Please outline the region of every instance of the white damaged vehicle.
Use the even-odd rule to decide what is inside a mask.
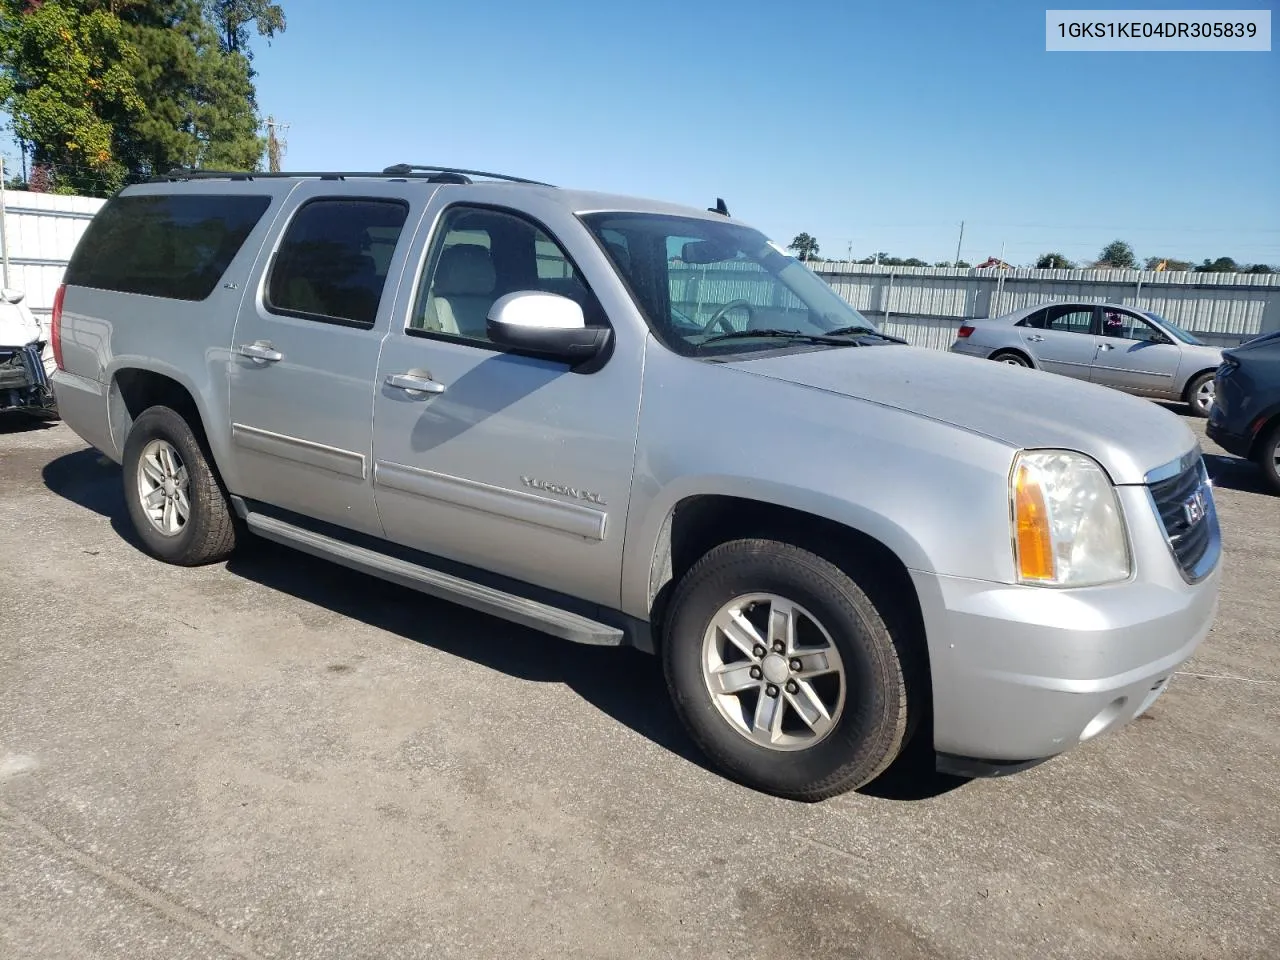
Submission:
[[[0,412],[15,409],[45,418],[57,418],[56,406],[44,358],[45,345],[40,324],[24,302],[25,294],[21,291],[6,288],[0,291]]]

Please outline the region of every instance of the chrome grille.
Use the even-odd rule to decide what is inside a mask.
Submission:
[[[1148,484],[1151,499],[1162,524],[1168,543],[1184,576],[1193,580],[1201,579],[1213,568],[1220,548],[1216,514],[1209,480],[1202,460],[1198,453],[1193,457],[1185,458],[1180,470],[1172,476]]]

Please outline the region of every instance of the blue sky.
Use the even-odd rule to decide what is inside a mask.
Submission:
[[[1043,4],[951,2],[879,4],[572,0],[443,4],[382,0],[284,0],[288,31],[257,51],[259,107],[289,124],[286,168],[378,168],[399,161],[443,163],[503,171],[568,185],[656,197],[703,207],[722,195],[733,213],[786,243],[801,229],[817,236],[827,257],[886,252],[935,260],[954,257],[959,221],[966,220],[963,256],[974,263],[1006,247],[1006,259],[1021,264],[1050,249],[1086,261],[1117,236],[1130,242],[1138,254],[1280,262],[1280,53],[1046,53]]]

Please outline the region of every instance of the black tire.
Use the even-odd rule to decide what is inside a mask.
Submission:
[[[995,353],[989,359],[993,361],[1023,367],[1030,368],[1032,365],[1026,357],[1017,351],[1009,350],[1003,350]]]
[[[1255,454],[1255,460],[1261,469],[1265,482],[1273,493],[1280,495],[1280,440],[1280,420],[1276,420],[1267,430],[1260,439]]]
[[[1188,384],[1184,392],[1183,399],[1189,408],[1191,415],[1207,419],[1210,413],[1209,408],[1201,408],[1196,401],[1196,396],[1203,385],[1214,380],[1216,371],[1206,371],[1195,376]]]
[[[214,470],[204,445],[182,415],[167,406],[153,406],[144,411],[133,423],[123,451],[123,478],[125,499],[134,529],[148,552],[167,563],[184,566],[196,566],[224,560],[233,552],[237,539],[237,523],[227,494]],[[138,479],[143,450],[154,440],[167,441],[176,451],[186,469],[189,480],[187,495],[190,508],[187,520],[177,534],[167,535],[153,525],[143,505]]]
[[[694,741],[718,769],[742,784],[782,797],[808,801],[824,800],[872,781],[895,761],[909,738],[918,705],[912,702],[923,656],[900,605],[881,595],[875,603],[864,589],[833,563],[791,544],[770,540],[735,540],[712,549],[683,577],[673,595],[664,626],[662,655],[667,684],[677,713]],[[702,666],[704,634],[718,610],[736,597],[762,592],[776,594],[802,606],[825,626],[845,666],[845,707],[826,737],[801,750],[781,751],[756,743],[733,727],[718,710],[708,689]]]

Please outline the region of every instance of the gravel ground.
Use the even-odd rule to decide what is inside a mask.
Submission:
[[[1210,637],[1146,718],[1031,772],[990,782],[904,775],[819,805],[794,804],[744,790],[706,769],[674,721],[655,660],[634,652],[574,647],[261,542],[224,565],[190,570],[155,563],[133,545],[118,474],[66,428],[0,418],[0,955],[6,958],[615,958],[784,956],[798,958],[1260,958],[1273,956],[1280,939],[1280,653],[1280,499],[1265,495],[1252,469],[1205,442],[1227,543],[1221,614]]]

